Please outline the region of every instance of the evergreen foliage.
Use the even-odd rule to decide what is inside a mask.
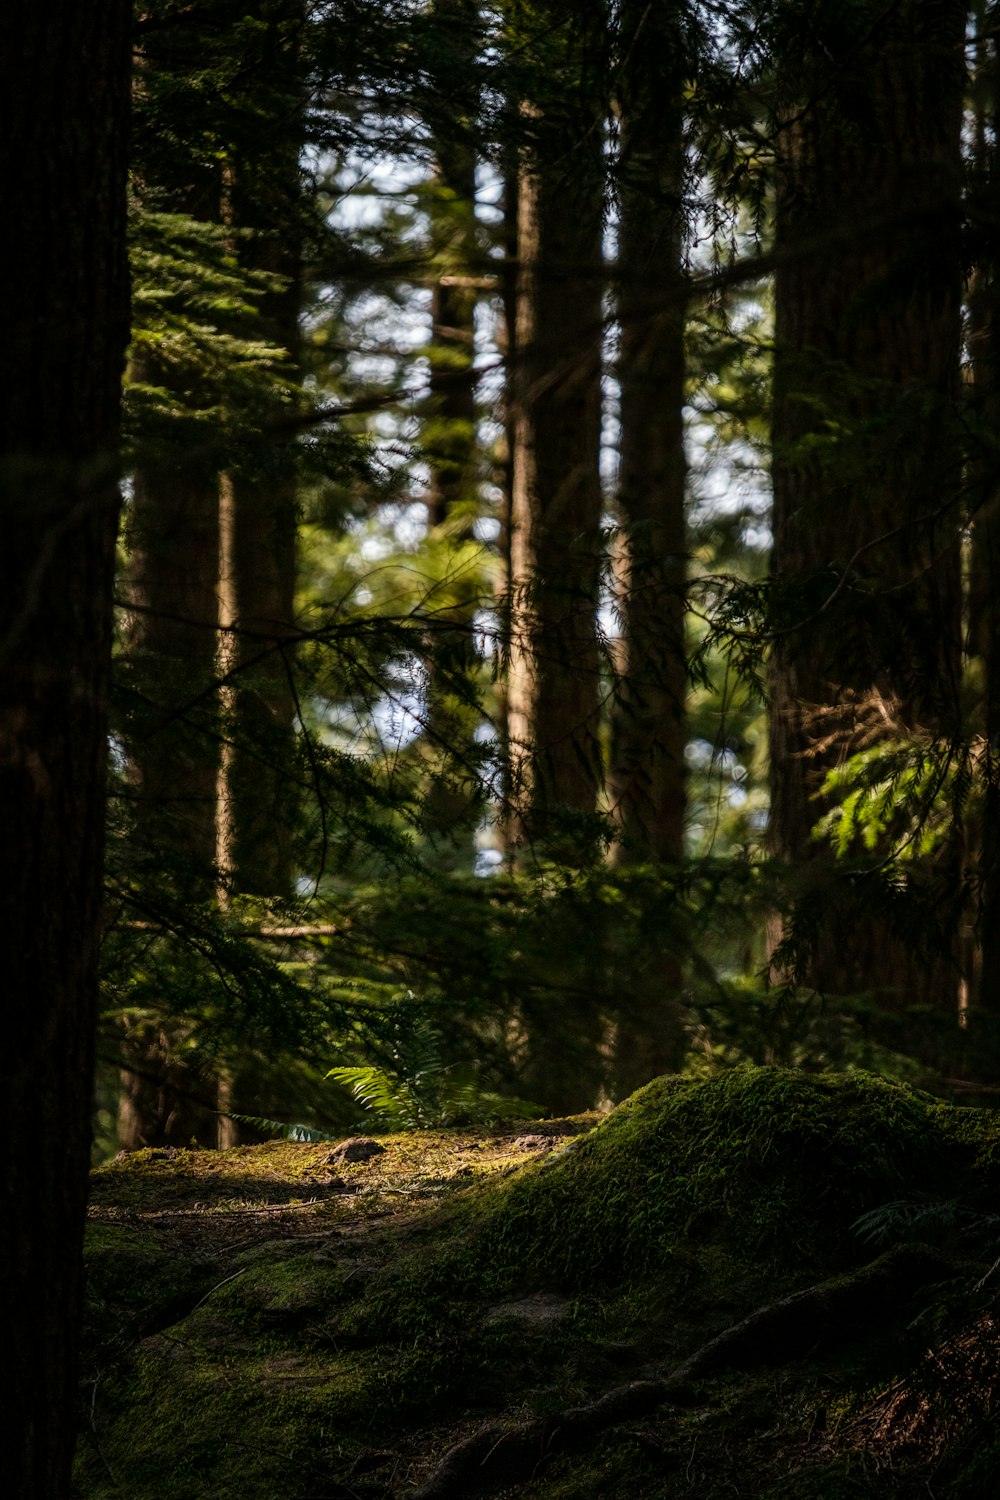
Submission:
[[[269,1096],[231,1100],[238,1115],[295,1117],[307,1096],[318,1128],[351,1107],[331,1086],[324,1116],[322,1076],[336,1050],[392,1111],[392,1028],[414,1041],[402,994],[416,993],[446,1079],[474,1069],[486,1102],[497,1092],[547,1099],[531,1040],[552,1026],[584,1104],[620,1090],[601,1042],[666,986],[690,1069],[725,1068],[744,1058],[813,1067],[860,1062],[950,1089],[991,1083],[987,970],[978,968],[992,891],[995,767],[978,694],[990,666],[982,629],[966,651],[961,724],[937,712],[955,685],[929,679],[937,623],[845,536],[843,555],[768,574],[768,465],[798,463],[839,494],[869,491],[941,413],[928,393],[813,349],[793,396],[810,415],[787,445],[770,441],[774,175],[790,100],[826,99],[823,129],[854,139],[877,128],[877,109],[858,84],[883,21],[872,7],[678,4],[664,20],[683,106],[676,200],[679,281],[663,295],[683,299],[687,446],[685,837],[677,858],[608,869],[604,858],[616,835],[610,792],[585,809],[553,808],[553,841],[511,846],[510,664],[509,386],[524,365],[510,320],[516,160],[609,126],[602,166],[611,285],[618,195],[653,181],[620,115],[644,22],[626,6],[593,7],[583,57],[574,7],[273,3],[250,12],[221,0],[190,12],[162,0],[137,21],[133,218],[134,345],[126,404],[130,463],[140,471],[295,486],[299,591],[293,624],[247,631],[236,664],[186,686],[184,662],[146,660],[122,634],[115,702],[106,954],[105,1128],[109,1122],[115,1018],[177,1025],[177,1045],[202,1071],[241,1064]],[[138,749],[168,724],[213,764],[236,752],[275,784],[294,887],[216,902],[223,871],[181,840],[171,849],[143,833]],[[766,705],[785,643],[835,640],[838,679],[812,732],[817,765],[808,834],[793,859],[768,830]],[[981,520],[992,473],[982,384],[946,437],[956,455],[939,508],[945,535]],[[609,756],[615,714],[639,701],[623,673],[615,609],[601,601],[594,633],[602,719],[581,774],[593,779]],[[865,976],[872,918],[939,990],[890,1000],[883,976]],[[987,267],[991,251],[980,199],[988,189],[992,126],[986,117],[969,171],[967,262]],[[876,658],[899,699],[927,709],[926,724],[885,701],[855,707],[851,742],[838,741],[843,694]],[[460,288],[465,345],[427,332],[430,307],[445,282]],[[844,984],[812,983],[831,922],[852,949]],[[287,734],[233,706],[272,695],[278,681],[287,700]],[[606,515],[588,541],[610,587],[617,530]],[[276,339],[272,310],[280,298],[299,298],[296,348]],[[990,112],[988,21],[982,20],[974,108]],[[611,304],[591,333],[612,368],[621,342]],[[282,239],[301,247],[299,270],[273,269]],[[448,510],[426,525],[422,506],[442,483]],[[850,314],[861,327],[882,294],[869,288]],[[295,162],[295,197],[282,199],[277,180]],[[448,393],[468,381],[471,403],[459,412]]]

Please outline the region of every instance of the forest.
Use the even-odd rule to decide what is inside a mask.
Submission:
[[[23,1500],[445,1497],[987,1496],[995,1482],[1000,1124],[1000,425],[1000,11],[984,0],[405,0],[59,0],[10,20],[3,57],[7,383],[0,409],[0,794],[7,872],[0,908],[8,994],[2,1303],[12,1368],[10,1475]]]

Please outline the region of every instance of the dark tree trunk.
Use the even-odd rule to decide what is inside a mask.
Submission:
[[[643,0],[629,0],[620,7],[620,61],[618,83],[621,141],[619,204],[620,421],[619,530],[615,562],[620,625],[618,695],[613,710],[608,795],[619,833],[611,858],[619,866],[652,861],[677,866],[684,854],[686,717],[685,591],[684,304],[680,259],[683,230],[684,155],[681,92],[683,77],[677,10],[669,6],[653,9]],[[651,952],[631,982],[628,1008],[618,1023],[615,1051],[616,1083],[622,1095],[679,1064],[684,1040],[677,1011],[682,969],[677,953]]]
[[[1000,235],[997,230],[998,172],[997,149],[999,52],[988,6],[981,0],[976,10],[974,179],[968,206],[976,265],[968,296],[968,335],[972,380],[969,388],[973,445],[969,468],[971,532],[969,651],[978,661],[982,695],[979,722],[983,743],[984,794],[981,817],[970,831],[970,856],[979,864],[980,886],[967,957],[967,997],[970,1008],[980,1007],[994,1017],[1000,1016],[1000,467],[995,439],[1000,426]]]
[[[267,897],[290,897],[293,883],[291,782],[295,701],[291,675],[294,655],[299,477],[294,447],[266,434],[258,470],[232,475],[231,567],[235,716],[231,726],[232,755],[227,789],[232,835],[227,853],[220,837],[220,853],[235,891]],[[298,369],[301,292],[301,224],[297,143],[283,143],[270,159],[255,163],[254,176],[244,173],[233,196],[236,223],[256,232],[242,253],[255,268],[281,275],[284,285],[262,298],[260,335],[288,354],[287,374],[294,378]]]
[[[139,702],[129,747],[132,782],[130,800],[136,846],[162,870],[172,862],[179,881],[191,894],[208,900],[215,888],[215,808],[219,729],[215,683],[218,601],[218,474],[156,457],[134,474],[132,499],[127,512],[128,582],[130,606],[128,680]],[[138,379],[164,384],[164,373],[147,367],[134,372]]]
[[[260,300],[255,332],[285,355],[286,398],[258,416],[264,439],[247,463],[234,471],[223,499],[225,518],[223,589],[234,630],[227,662],[234,673],[229,737],[232,747],[220,785],[218,856],[223,879],[233,891],[265,897],[290,897],[293,883],[291,770],[294,751],[295,697],[291,677],[294,650],[299,470],[295,445],[279,435],[300,370],[299,317],[302,299],[302,247],[306,225],[301,194],[300,157],[304,135],[305,92],[301,35],[305,20],[304,0],[274,0],[262,9],[247,67],[253,70],[252,109],[239,124],[246,137],[232,141],[226,213],[237,234],[237,250],[244,265],[279,278]]]
[[[4,198],[12,206],[3,235],[2,340],[9,376],[0,413],[0,499],[4,512],[4,543],[0,559],[0,812],[7,869],[0,909],[5,992],[11,997],[4,1046],[3,1093],[10,1126],[2,1166],[2,1340],[12,1378],[5,1400],[4,1478],[17,1500],[62,1500],[69,1492],[76,1403],[76,1333],[81,1301],[81,1250],[89,1159],[97,954],[100,931],[112,595],[118,504],[116,451],[121,370],[128,329],[125,199],[130,7],[121,0],[83,6],[58,0],[42,7],[17,7],[7,16],[0,74],[6,140]]]
[[[824,807],[814,796],[829,769],[861,747],[913,735],[940,739],[958,731],[959,569],[956,448],[952,437],[959,368],[961,273],[958,233],[965,7],[952,1],[912,2],[888,9],[872,4],[825,30],[817,17],[801,55],[788,54],[796,103],[779,135],[777,178],[773,575],[779,589],[771,670],[771,838],[776,855],[804,866],[816,899],[817,936],[806,978],[826,993],[879,990],[885,996],[955,1006],[956,979],[946,959],[917,961],[855,902],[839,910],[833,884],[823,882],[832,858],[810,834]]]

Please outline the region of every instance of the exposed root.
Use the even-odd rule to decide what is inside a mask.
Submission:
[[[530,1479],[549,1457],[587,1448],[599,1434],[620,1423],[641,1418],[667,1403],[686,1404],[691,1398],[691,1383],[723,1372],[771,1363],[778,1364],[850,1341],[859,1331],[886,1324],[904,1307],[919,1287],[954,1271],[953,1262],[927,1246],[906,1246],[893,1249],[853,1273],[832,1278],[760,1308],[707,1343],[663,1378],[636,1381],[614,1387],[594,1401],[552,1417],[534,1419],[512,1427],[490,1422],[452,1448],[422,1486],[411,1492],[407,1500],[460,1500],[464,1496],[483,1495]]]

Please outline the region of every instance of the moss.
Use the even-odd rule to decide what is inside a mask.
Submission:
[[[85,1240],[85,1290],[83,1326],[84,1376],[91,1379],[113,1354],[153,1330],[174,1323],[211,1284],[215,1262],[199,1254],[176,1255],[154,1235],[133,1225],[91,1225]]]
[[[860,1213],[900,1194],[911,1184],[953,1188],[955,1170],[972,1165],[972,1151],[940,1126],[945,1108],[901,1085],[860,1074],[814,1078],[782,1069],[740,1068],[711,1081],[660,1079],[641,1091],[568,1152],[511,1184],[483,1230],[484,1248],[496,1262],[521,1268],[543,1256],[566,1284],[581,1284],[595,1275],[639,1277],[663,1268],[680,1247],[709,1239],[738,1246],[742,1255],[794,1264],[850,1245],[850,1226]]]
[[[378,1464],[432,1457],[486,1418],[552,1414],[651,1369],[666,1369],[755,1305],[847,1267],[866,1255],[850,1230],[859,1214],[918,1191],[953,1196],[972,1184],[997,1183],[996,1121],[981,1111],[959,1111],[897,1085],[861,1074],[812,1078],[778,1069],[745,1068],[709,1080],[659,1079],[583,1136],[543,1157],[512,1149],[512,1134],[460,1132],[383,1137],[384,1157],[332,1170],[361,1190],[300,1210],[280,1206],[320,1195],[330,1148],[281,1144],[222,1153],[139,1154],[101,1170],[88,1252],[91,1266],[90,1376],[78,1484],[86,1500],[246,1500],[379,1490]],[[545,1500],[721,1498],[736,1486],[771,1499],[875,1495],[857,1458],[815,1454],[803,1437],[818,1373],[804,1368],[730,1377],[695,1388],[695,1407],[666,1409],[552,1465],[523,1490]],[[841,1400],[871,1379],[876,1351],[858,1345],[826,1370]],[[538,1289],[563,1294],[549,1323],[494,1311]],[[950,1500],[971,1500],[976,1480],[957,1475]],[[904,1346],[885,1339],[885,1377]],[[265,1205],[247,1214],[224,1208],[240,1202]]]

